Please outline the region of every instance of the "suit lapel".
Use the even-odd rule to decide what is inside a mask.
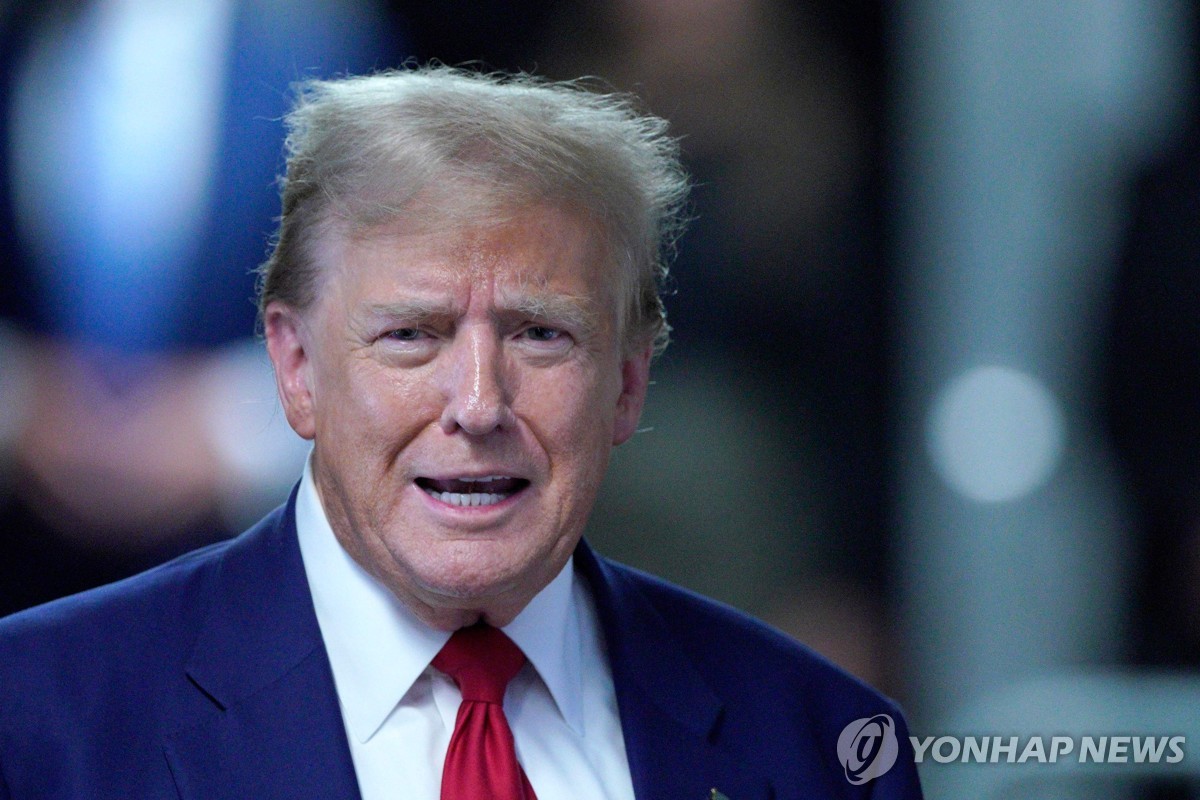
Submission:
[[[165,742],[164,749],[182,799],[252,798],[266,800],[311,796],[341,800],[360,800],[333,680],[296,541],[293,493],[287,505],[233,543],[199,602],[209,610],[186,669],[188,678],[205,701]],[[767,800],[774,794],[767,779],[744,766],[749,759],[721,737],[722,701],[672,635],[668,623],[644,595],[633,572],[600,559],[582,542],[576,552],[576,563],[592,589],[608,650],[636,800],[707,800],[715,787],[732,800]]]
[[[164,748],[182,798],[252,798],[266,800],[309,796],[358,800],[358,791],[331,672],[312,604],[295,534],[294,491],[287,505],[232,544],[201,602],[208,602],[208,615],[186,668],[189,680],[209,701],[195,718],[183,722]]]
[[[722,702],[672,636],[666,621],[640,590],[633,572],[598,558],[584,542],[576,549],[576,564],[591,586],[606,640],[636,800],[708,800],[713,787],[733,800],[764,800],[774,795],[768,780],[742,766],[749,760],[721,739]]]

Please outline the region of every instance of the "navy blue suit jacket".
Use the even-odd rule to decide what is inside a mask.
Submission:
[[[209,547],[128,580],[0,620],[0,800],[83,798],[185,798],[196,800],[358,799],[357,786],[326,651],[318,628],[295,534],[293,500],[237,539]],[[605,561],[581,543],[575,564],[592,588],[607,643],[631,772],[637,800],[707,800],[714,787],[732,800],[807,798],[920,798],[904,723],[894,705],[800,645],[736,612],[629,568]],[[898,722],[901,756],[889,773],[857,787],[848,781],[835,750],[839,735],[848,722],[884,712]]]

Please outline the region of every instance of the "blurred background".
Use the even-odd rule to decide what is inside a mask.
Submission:
[[[1165,0],[1077,0],[1070,2],[934,0],[569,0],[398,2],[347,0],[0,0],[0,614],[117,578],[240,530],[286,497],[307,452],[278,411],[268,363],[254,335],[253,269],[264,258],[278,208],[282,116],[294,81],[435,59],[565,78],[593,74],[671,120],[696,183],[692,228],[680,244],[668,305],[675,341],[659,362],[642,433],[618,451],[588,536],[601,551],[756,613],[902,701],[916,735],[1195,735],[1200,734],[1200,483],[1200,160],[1195,7]],[[924,763],[929,796],[1187,796],[1200,756],[1177,765],[1080,770]]]

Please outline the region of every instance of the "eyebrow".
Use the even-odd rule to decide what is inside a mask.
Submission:
[[[498,315],[521,314],[535,320],[579,328],[586,332],[594,332],[600,328],[599,313],[588,308],[586,299],[556,294],[541,294],[524,292],[514,297],[501,298],[498,310]],[[444,320],[454,318],[461,312],[454,304],[434,299],[415,298],[398,302],[371,304],[366,309],[370,317],[408,321],[416,324],[433,320]]]
[[[588,307],[588,303],[582,298],[560,295],[547,295],[523,293],[514,298],[506,298],[502,311],[507,310],[523,314],[533,319],[571,326],[590,332],[597,330],[599,326],[599,315]]]
[[[366,311],[372,317],[407,320],[418,322],[434,319],[444,319],[456,316],[457,312],[452,304],[436,300],[414,299],[397,302],[372,304],[367,307]]]

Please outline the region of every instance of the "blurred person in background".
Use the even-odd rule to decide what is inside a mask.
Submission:
[[[1200,234],[1200,115],[1194,102],[1169,144],[1129,182],[1129,209],[1100,346],[1102,385],[1099,404],[1132,505],[1131,567],[1128,661],[1139,667],[1194,672],[1200,668],[1200,412]],[[1194,780],[1166,778],[1135,786],[1136,796],[1150,800],[1183,800],[1200,796]],[[1190,19],[1193,69],[1197,67],[1198,20]]]
[[[0,281],[2,285],[0,336],[0,614],[122,576],[200,543],[233,533],[284,497],[307,448],[287,427],[275,399],[269,366],[250,333],[254,317],[252,271],[264,257],[277,204],[278,143],[289,84],[306,77],[370,68],[402,60],[406,47],[390,10],[359,0],[300,0],[285,4],[253,0],[33,2],[0,14]]]
[[[1158,159],[1134,184],[1132,211],[1113,290],[1106,351],[1107,384],[1106,409],[1110,431],[1135,503],[1138,527],[1131,657],[1141,665],[1200,668],[1200,412],[1200,211],[1200,118],[1194,117],[1178,145]]]

